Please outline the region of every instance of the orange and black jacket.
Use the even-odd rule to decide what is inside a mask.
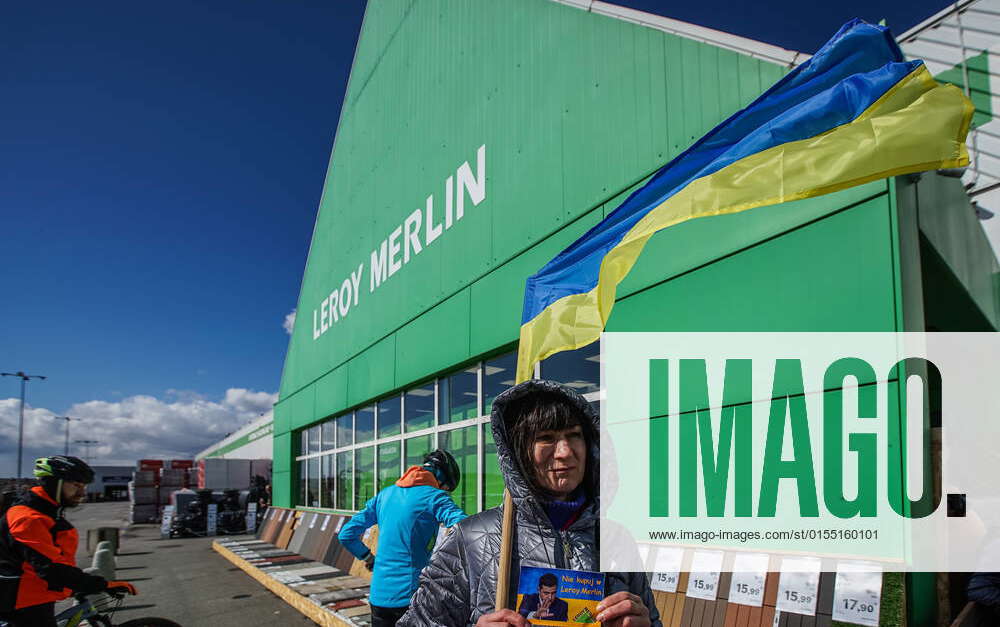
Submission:
[[[78,544],[78,532],[63,516],[63,511],[41,486],[37,486],[22,495],[0,520],[0,611],[9,611],[61,600],[75,593],[93,593],[105,590],[106,582],[103,577],[87,574],[75,566],[75,556]]]

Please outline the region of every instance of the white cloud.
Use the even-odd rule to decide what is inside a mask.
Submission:
[[[214,401],[189,391],[170,390],[163,399],[145,395],[131,396],[114,402],[94,400],[73,405],[67,412],[68,416],[81,419],[70,423],[70,454],[84,457],[84,448],[73,441],[81,439],[96,440],[101,443],[91,446],[91,461],[103,464],[133,465],[140,458],[188,458],[251,421],[269,413],[277,398],[277,394],[230,387],[221,401]],[[63,453],[65,421],[53,418],[56,414],[48,409],[25,406],[24,469],[29,476],[31,463],[36,457]],[[0,399],[0,476],[12,476],[16,471],[18,399]]]
[[[296,309],[293,309],[290,313],[286,315],[282,325],[285,331],[288,335],[292,334],[296,317]]]

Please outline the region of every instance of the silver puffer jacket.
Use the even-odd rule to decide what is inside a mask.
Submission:
[[[540,503],[519,471],[509,445],[504,413],[511,402],[541,391],[555,392],[564,396],[594,422],[595,433],[599,433],[599,418],[583,397],[558,383],[533,380],[518,385],[504,392],[494,402],[491,421],[500,469],[516,506],[515,543],[517,549],[512,559],[509,595],[512,604],[516,599],[517,574],[521,566],[549,567],[594,571],[598,569],[598,505],[592,503],[565,532],[554,529]],[[420,576],[420,586],[413,598],[409,610],[399,622],[400,626],[436,626],[459,627],[474,625],[481,616],[494,611],[497,570],[500,559],[502,505],[462,520],[445,538]],[[605,579],[606,594],[627,590],[637,594],[649,609],[654,627],[662,627],[645,573],[607,573]],[[599,474],[599,444],[594,443],[588,453],[586,478],[595,493]]]

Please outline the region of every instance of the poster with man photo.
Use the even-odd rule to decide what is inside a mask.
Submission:
[[[520,570],[516,610],[531,623],[537,625],[570,625],[583,623],[596,624],[597,605],[604,596],[604,574],[593,572],[531,567],[524,566]]]

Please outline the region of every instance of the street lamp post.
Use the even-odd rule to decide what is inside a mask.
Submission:
[[[90,446],[95,445],[100,443],[100,441],[94,440],[75,440],[75,442],[79,444],[83,444],[85,447],[86,460],[89,464],[90,460]]]
[[[15,373],[2,372],[0,376],[15,376],[21,378],[20,393],[20,403],[18,441],[17,470],[17,479],[23,478],[22,469],[23,445],[23,430],[24,416],[25,390],[26,382],[31,379],[46,379],[46,376],[40,375],[31,375],[25,374],[22,370]]]
[[[68,456],[69,452],[69,443],[70,421],[78,421],[82,420],[78,418],[74,418],[67,416],[52,416],[53,419],[60,419],[66,421],[65,432],[65,436],[64,455]]]

